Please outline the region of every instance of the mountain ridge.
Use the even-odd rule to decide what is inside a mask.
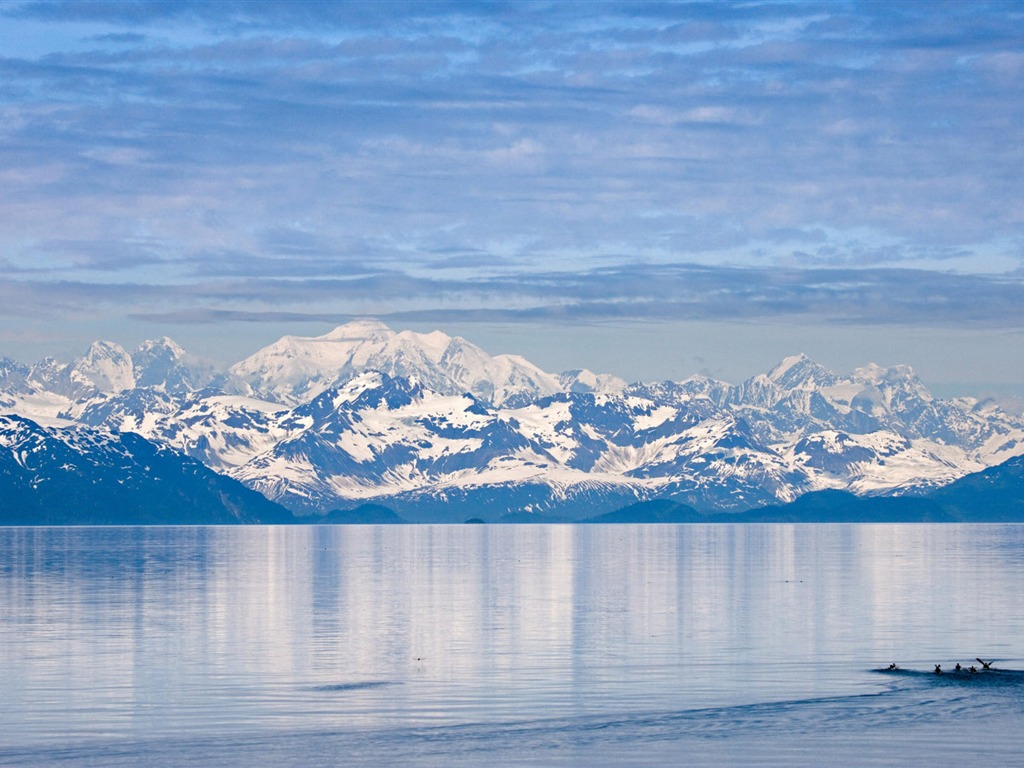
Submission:
[[[230,478],[215,473],[198,462],[131,432],[116,434],[84,427],[49,428],[18,416],[0,415],[0,525],[168,525],[191,524],[292,523],[295,519],[285,509]]]
[[[971,399],[943,400],[932,395],[909,366],[866,365],[842,377],[802,354],[787,357],[769,371],[734,385],[696,375],[679,382],[634,383],[581,370],[550,374],[516,355],[492,356],[459,337],[392,330],[378,321],[363,320],[340,326],[319,337],[286,336],[221,373],[203,367],[168,337],[144,343],[130,354],[111,342],[95,343],[82,359],[65,365],[49,359],[30,366],[0,360],[0,410],[51,425],[80,425],[117,433],[133,432],[238,480],[303,516],[374,503],[395,509],[403,518],[453,522],[481,514],[491,520],[522,513],[576,519],[612,511],[629,504],[662,497],[696,507],[700,513],[736,512],[789,502],[814,491],[843,490],[863,496],[921,495],[1024,452],[1024,419]]]
[[[1024,523],[1024,456],[1009,459],[1001,464],[964,477],[919,497],[865,497],[838,490],[824,490],[808,493],[787,504],[766,506],[732,514],[703,514],[687,505],[665,499],[637,503],[581,522],[624,523],[654,522],[717,523]]]

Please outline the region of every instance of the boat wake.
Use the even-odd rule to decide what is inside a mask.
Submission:
[[[877,673],[899,679],[918,681],[923,684],[976,686],[990,688],[1020,689],[1024,694],[1024,671],[995,668],[962,667],[958,669],[923,670],[896,668],[873,669]]]
[[[351,682],[313,686],[310,690],[321,692],[337,692],[341,693],[355,691],[368,690],[397,684],[392,681],[365,681],[363,682]]]
[[[818,765],[824,748],[844,766],[891,765],[891,745],[898,740],[914,759],[900,760],[904,765],[950,766],[970,763],[976,737],[982,738],[989,757],[1018,755],[1019,747],[1008,734],[1015,733],[1024,707],[1024,671],[992,670],[974,675],[898,669],[878,670],[889,682],[883,689],[869,693],[667,711],[603,713],[565,717],[428,726],[366,727],[340,722],[336,729],[277,729],[84,744],[64,748],[0,749],[0,765],[123,766],[144,764],[156,767],[191,764],[215,764],[224,766],[337,764],[342,755],[346,766],[390,764],[468,766],[490,762],[503,765],[621,765],[678,764],[683,754],[687,765]],[[317,686],[313,692],[343,692],[396,684],[387,680]],[[949,732],[971,733],[970,740],[947,741]]]

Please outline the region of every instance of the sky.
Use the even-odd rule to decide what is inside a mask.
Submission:
[[[210,360],[231,364],[285,334],[319,335],[354,317],[377,317],[393,328],[459,334],[492,353],[517,353],[550,371],[585,367],[635,380],[680,379],[700,371],[734,383],[800,351],[842,373],[867,362],[910,364],[940,394],[1024,393],[1024,4],[1013,2],[347,2],[29,2],[0,0],[0,355],[31,363],[47,354],[69,359],[100,337],[130,347],[165,334]]]

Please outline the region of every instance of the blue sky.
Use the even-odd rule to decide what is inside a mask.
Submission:
[[[1020,3],[915,2],[581,3],[309,2],[0,2],[0,353],[23,360],[81,352],[94,337],[131,344],[167,334],[196,352],[229,363],[286,333],[319,334],[354,316],[378,316],[393,327],[458,332],[491,352],[518,352],[550,370],[584,366],[634,379],[679,378],[701,370],[734,382],[800,350],[842,371],[868,361],[912,363],[937,388],[1024,390],[1024,10]]]

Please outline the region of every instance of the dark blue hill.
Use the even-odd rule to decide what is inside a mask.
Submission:
[[[0,525],[156,525],[271,523],[294,523],[294,515],[233,479],[215,473],[197,461],[175,451],[157,445],[134,433],[110,433],[82,427],[68,428],[43,427],[27,418],[0,415]]]
[[[352,509],[346,510],[333,510],[322,517],[312,516],[299,519],[303,522],[322,524],[371,524],[375,525],[388,524],[403,524],[408,522],[398,515],[392,510],[384,506],[373,504],[364,504]]]
[[[657,499],[630,505],[621,509],[585,519],[581,521],[585,523],[608,524],[649,523],[683,523],[706,522],[710,521],[709,516],[700,513],[691,506],[668,499]]]
[[[1024,522],[1024,456],[1017,456],[999,465],[964,477],[947,486],[934,491],[926,497],[938,504],[956,519],[965,522]]]
[[[658,499],[637,503],[610,513],[587,519],[586,522],[734,522],[843,523],[981,522],[1024,522],[1024,455],[963,478],[923,496],[866,497],[839,490],[826,490],[807,493],[787,504],[767,506],[736,513],[701,514],[686,505],[667,499]]]
[[[934,501],[928,498],[908,497],[861,497],[848,492],[836,490],[824,490],[806,494],[787,504],[764,507],[731,516],[718,515],[716,518],[737,522],[846,523],[898,523],[921,522],[952,522],[956,519]]]
[[[768,506],[742,512],[704,514],[687,505],[667,499],[658,499],[638,503],[614,512],[587,519],[589,523],[838,523],[865,522],[950,522],[955,519],[932,501],[925,499],[859,497],[844,491],[827,490],[805,494],[789,504]]]

